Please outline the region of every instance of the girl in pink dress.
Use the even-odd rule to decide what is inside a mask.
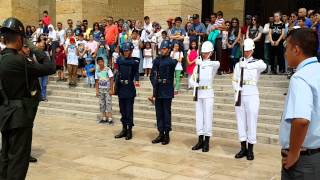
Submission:
[[[198,56],[198,46],[196,41],[192,41],[190,45],[190,47],[187,53],[187,65],[188,63],[186,70],[186,71],[188,75],[188,82],[190,78],[193,73],[193,71],[196,65],[195,63]],[[188,84],[188,89],[192,88],[191,87],[190,83],[188,83]]]

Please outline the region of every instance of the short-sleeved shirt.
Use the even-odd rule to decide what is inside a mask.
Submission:
[[[91,53],[95,52],[97,49],[99,45],[98,42],[94,41],[89,42],[91,41],[87,42],[86,47],[87,48],[92,51],[91,52]]]
[[[96,74],[93,73],[95,72],[91,72],[91,69],[95,69],[95,65],[93,64],[87,64],[85,67],[85,69],[87,77],[91,77]]]
[[[178,27],[173,27],[171,30],[171,35],[173,36],[177,35],[184,36],[186,35],[186,33],[185,29],[181,27],[177,28]],[[179,44],[182,49],[183,45],[183,40],[173,40],[172,43],[179,43]]]
[[[110,68],[106,67],[102,70],[99,69],[101,68],[97,68],[95,75],[95,79],[100,81],[98,83],[99,89],[110,89],[110,78],[114,77],[113,76],[112,70]]]
[[[206,28],[204,24],[202,23],[198,23],[200,24],[192,24],[191,31],[195,31],[199,33],[206,33]],[[199,36],[195,36],[193,35],[188,37],[190,37],[190,42],[196,40],[198,40]]]
[[[118,31],[118,27],[116,25],[112,25],[110,26],[106,26],[105,29],[105,37],[107,45],[110,45],[108,46],[115,44],[117,39],[116,40],[116,36],[120,33]]]
[[[67,60],[67,64],[76,65],[78,65],[78,57],[76,53],[77,49],[75,45],[71,45],[68,47]]]
[[[303,144],[303,148],[312,149],[320,148],[320,76],[316,76],[315,74],[318,74],[320,70],[320,64],[315,56],[307,59],[300,63],[295,74],[291,78],[287,95],[285,105],[284,111],[280,127],[280,133],[279,137],[281,146],[286,149],[289,148],[290,142],[290,133],[292,120],[296,118],[301,118],[306,119],[310,122],[308,130]]]
[[[305,20],[305,26],[309,28],[313,27],[312,26],[312,22],[311,19],[306,17]],[[298,26],[298,21],[295,21],[294,24],[294,26]]]
[[[282,33],[282,30],[285,29],[285,26],[282,22],[278,24],[272,23],[270,26],[270,28],[272,32],[272,39],[273,41],[277,41],[280,37]]]
[[[263,29],[262,26],[257,27],[259,28],[253,27],[248,27],[249,35],[248,34],[249,38],[254,39],[257,37],[259,33],[263,33]]]

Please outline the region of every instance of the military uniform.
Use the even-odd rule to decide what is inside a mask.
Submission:
[[[258,60],[252,57],[246,58],[240,60],[245,65],[243,73],[243,86],[241,90],[241,106],[237,106],[235,107],[237,122],[239,140],[242,142],[242,148],[246,147],[246,143],[248,143],[248,153],[252,153],[249,159],[253,158],[253,154],[252,150],[253,148],[253,144],[256,144],[256,134],[257,124],[259,109],[260,101],[259,99],[258,82],[260,75],[267,67],[263,60]],[[239,83],[241,74],[241,70],[240,63],[237,63],[234,70],[233,79],[233,87],[235,91],[240,91]]]
[[[162,56],[155,59],[153,63],[152,72],[150,78],[152,84],[153,84],[155,100],[155,104],[157,124],[157,128],[160,134],[152,143],[158,143],[162,142],[162,144],[168,144],[170,140],[169,139],[169,133],[172,129],[171,128],[171,110],[172,98],[174,98],[174,77],[175,67],[178,61],[173,59],[169,56]]]
[[[40,57],[39,61],[43,61],[43,64],[37,64],[31,61],[27,60],[24,56],[20,55],[16,49],[11,49],[7,48],[1,52],[0,65],[1,94],[0,111],[0,127],[2,135],[2,145],[0,171],[0,179],[25,179],[27,173],[31,148],[33,124],[40,98],[40,94],[39,83],[37,83],[38,76],[39,77],[55,73],[55,64],[48,59],[46,55],[39,51],[34,52]],[[1,32],[8,31],[13,31],[20,34],[20,31],[23,27],[22,23],[18,20],[14,18],[9,18],[4,23],[1,29]],[[18,30],[12,27],[18,23]]]
[[[198,99],[196,103],[196,125],[197,135],[202,137],[202,140],[204,135],[208,141],[212,134],[213,113],[214,105],[214,98],[213,81],[219,67],[220,67],[220,63],[219,61],[215,61],[205,60],[207,61],[202,61],[195,69],[190,81],[191,86],[196,86],[199,88],[198,93]],[[196,76],[197,68],[200,67],[199,74],[200,74],[199,79],[199,83],[196,82]],[[198,148],[194,148],[195,151]]]
[[[136,90],[134,81],[139,81],[139,59],[134,57],[126,58],[121,56],[117,59],[118,71],[118,76],[116,79],[117,93],[119,101],[119,105],[121,116],[121,120],[123,127],[123,129],[119,135],[115,136],[115,138],[120,138],[124,137],[128,140],[132,138],[132,127],[134,126],[133,117],[133,111],[134,99],[136,96]],[[132,50],[133,46],[131,42],[128,46],[132,47],[132,49],[130,48],[127,50]],[[127,44],[126,46],[124,43],[123,48],[126,48]]]

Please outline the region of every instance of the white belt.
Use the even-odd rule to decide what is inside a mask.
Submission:
[[[251,80],[243,80],[243,85],[251,85],[256,86],[257,85],[257,81]],[[234,80],[234,82],[238,83],[238,80]]]

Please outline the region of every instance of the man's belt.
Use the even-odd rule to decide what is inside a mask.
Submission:
[[[168,82],[168,80],[166,79],[158,79],[158,81],[157,79],[158,83],[167,84]]]
[[[308,156],[313,155],[317,153],[320,153],[320,148],[316,149],[303,149],[300,151],[300,155],[303,156]],[[282,157],[286,156],[284,155],[287,154],[289,151],[289,149],[282,149],[281,152]]]
[[[257,84],[257,82],[253,80],[243,80],[243,85],[251,85],[256,86]],[[234,80],[234,82],[238,83],[238,80]]]
[[[128,85],[129,84],[129,80],[120,80],[120,83],[124,85]]]
[[[210,86],[199,86],[198,89],[201,90],[211,90],[213,88]]]

